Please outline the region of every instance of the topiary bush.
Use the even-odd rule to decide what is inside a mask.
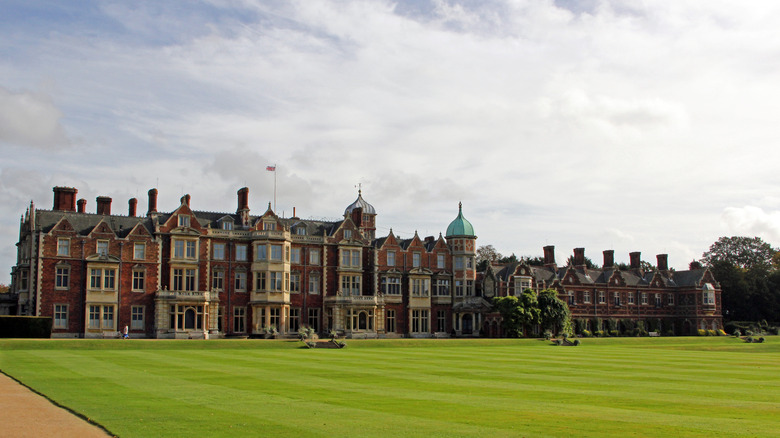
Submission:
[[[550,340],[552,337],[553,336],[551,331],[550,330],[546,330],[543,332],[543,336],[545,340]]]
[[[579,346],[580,344],[580,340],[578,339],[576,339],[573,343],[574,346]]]
[[[593,335],[591,331],[587,330],[583,330],[582,333],[583,336],[586,337],[592,337]]]
[[[757,342],[759,343],[763,343],[765,339],[763,338],[765,337],[762,337],[758,338]]]
[[[734,332],[733,331],[735,337],[741,337],[742,334],[740,330],[739,329],[735,329]]]
[[[751,336],[747,336],[745,339],[746,342],[751,343],[753,342],[753,337]]]

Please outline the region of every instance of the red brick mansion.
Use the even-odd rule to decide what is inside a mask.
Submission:
[[[552,247],[545,247],[545,266],[531,266],[522,262],[476,271],[476,238],[473,227],[460,210],[443,236],[401,239],[392,234],[376,238],[376,210],[359,195],[337,222],[280,217],[269,207],[260,215],[250,215],[247,187],[238,190],[236,213],[217,213],[192,210],[188,194],[172,212],[157,211],[157,189],[148,192],[148,210],[144,216],[137,215],[137,199],[129,199],[127,215],[112,213],[112,198],[98,197],[95,213],[88,213],[75,188],[55,187],[52,210],[37,209],[32,203],[20,223],[17,264],[12,269],[11,295],[15,297],[17,314],[53,317],[53,337],[111,337],[128,326],[131,337],[172,338],[211,338],[237,335],[292,334],[302,327],[311,327],[322,333],[333,330],[350,337],[404,337],[501,336],[500,317],[491,311],[490,297],[518,294],[519,290],[553,288],[569,304],[573,317],[586,320],[587,329],[613,318],[663,322],[664,329],[687,335],[701,328],[722,328],[719,287],[709,270],[675,271],[667,269],[665,255],[658,255],[658,270],[643,272],[639,265],[639,253],[631,253],[631,269],[616,269],[611,251],[605,251],[602,269],[586,269],[583,249],[575,249],[574,263],[564,267],[556,266]]]

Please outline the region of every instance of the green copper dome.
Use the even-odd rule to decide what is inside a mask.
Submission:
[[[472,224],[468,220],[463,217],[462,210],[462,203],[459,203],[459,212],[457,218],[451,222],[447,229],[446,236],[444,237],[461,236],[467,236],[476,237],[474,231]]]

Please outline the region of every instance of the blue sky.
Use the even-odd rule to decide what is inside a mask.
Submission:
[[[357,183],[378,212],[378,235],[439,235],[456,215],[460,200],[482,243],[494,245],[501,253],[534,256],[546,245],[555,245],[559,264],[579,246],[598,264],[604,249],[614,249],[618,262],[637,250],[651,263],[659,253],[668,253],[670,265],[682,270],[721,235],[757,235],[777,246],[780,242],[780,207],[776,118],[780,97],[780,4],[754,1],[748,9],[741,2],[525,1],[236,1],[124,2],[5,1],[0,16],[0,198],[0,267],[14,264],[19,217],[32,199],[39,208],[51,208],[53,185],[75,186],[94,212],[96,196],[112,196],[114,213],[127,213],[127,199],[137,197],[144,213],[148,188],[158,187],[160,210],[173,210],[183,194],[190,193],[194,209],[234,212],[238,188],[249,186],[251,210],[260,214],[273,196],[273,175],[264,166],[278,164],[278,214],[336,219],[355,198]]]

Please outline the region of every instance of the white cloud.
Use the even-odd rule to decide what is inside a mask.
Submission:
[[[114,5],[73,9],[42,25],[0,30],[0,75],[5,81],[0,92],[0,141],[30,148],[5,148],[3,180],[9,183],[11,173],[39,175],[40,179],[19,178],[37,189],[3,186],[0,195],[9,211],[22,212],[32,196],[40,206],[51,202],[51,185],[75,185],[92,204],[96,195],[145,200],[146,189],[158,185],[161,210],[175,207],[181,194],[190,193],[196,209],[233,211],[236,189],[249,185],[252,211],[262,210],[273,197],[273,175],[264,171],[266,164],[278,164],[278,209],[304,217],[338,217],[356,195],[355,183],[363,182],[363,196],[379,210],[379,227],[434,234],[455,217],[459,200],[483,243],[508,254],[535,255],[551,243],[567,258],[574,246],[585,246],[591,254],[614,247],[617,261],[635,249],[647,254],[666,252],[683,267],[721,234],[721,213],[726,206],[749,202],[771,212],[778,207],[767,195],[778,183],[774,164],[779,158],[774,106],[780,97],[774,73],[780,65],[780,44],[774,36],[780,20],[775,3],[740,4],[683,1],[671,3],[527,1],[318,1],[276,2],[248,1],[135,6]],[[768,221],[740,209],[722,215],[728,227],[777,233]],[[26,91],[41,83],[55,84],[56,106],[47,94]],[[55,146],[67,144],[70,137],[78,154],[60,153]],[[0,241],[12,246],[16,236],[6,233]]]
[[[780,211],[768,212],[761,208],[753,206],[747,206],[743,207],[729,207],[723,210],[722,219],[723,224],[727,229],[730,235],[755,236],[761,237],[775,246],[780,242]]]
[[[0,86],[0,141],[16,145],[47,149],[69,145],[65,132],[61,123],[62,113],[54,104],[49,96],[39,92],[21,91],[15,92]]]

